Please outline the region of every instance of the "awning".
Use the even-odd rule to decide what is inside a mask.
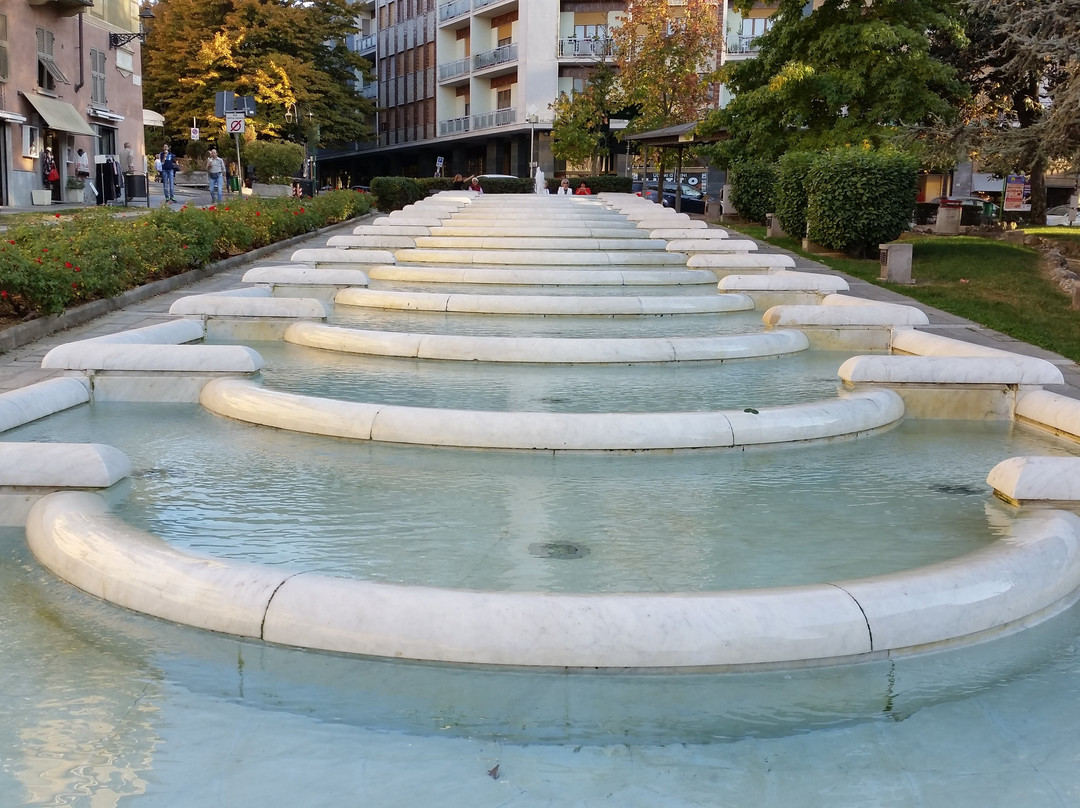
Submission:
[[[23,115],[5,110],[0,110],[0,120],[15,123],[25,123],[27,119]]]
[[[71,104],[44,96],[33,94],[21,93],[24,97],[37,111],[45,121],[48,128],[75,134],[92,136],[96,134]]]
[[[143,112],[143,125],[148,126],[163,127],[165,123],[165,120],[163,115],[152,110],[144,109]]]
[[[112,122],[121,122],[125,119],[124,116],[104,109],[100,109],[88,106],[87,113],[89,117]]]

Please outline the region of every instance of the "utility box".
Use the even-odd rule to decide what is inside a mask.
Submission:
[[[780,225],[778,218],[774,213],[766,213],[767,231],[767,238],[783,238],[787,235]]]
[[[894,243],[879,244],[880,266],[880,272],[879,279],[887,282],[903,284],[913,284],[912,273],[912,255],[913,245],[909,243]]]
[[[959,200],[942,198],[939,203],[937,218],[935,224],[934,233],[941,235],[959,235],[963,210],[963,203]]]

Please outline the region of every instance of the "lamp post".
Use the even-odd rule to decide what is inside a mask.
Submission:
[[[145,26],[146,22],[155,18],[153,13],[149,5],[142,5],[139,11],[139,31],[130,33],[110,33],[109,38],[109,45],[110,49],[118,48],[131,42],[136,39],[144,43],[147,32]]]
[[[537,163],[534,158],[535,154],[534,146],[535,138],[535,126],[538,121],[537,107],[531,104],[527,109],[527,121],[530,125],[530,158],[529,163],[530,177],[534,177]]]

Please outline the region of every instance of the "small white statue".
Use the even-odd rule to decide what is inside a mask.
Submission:
[[[545,180],[544,173],[538,166],[535,173],[535,192],[538,194],[544,194],[548,193]]]

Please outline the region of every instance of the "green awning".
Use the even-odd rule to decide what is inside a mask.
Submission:
[[[71,104],[41,95],[22,93],[24,97],[37,111],[45,121],[48,128],[69,133],[92,136],[96,134]]]

